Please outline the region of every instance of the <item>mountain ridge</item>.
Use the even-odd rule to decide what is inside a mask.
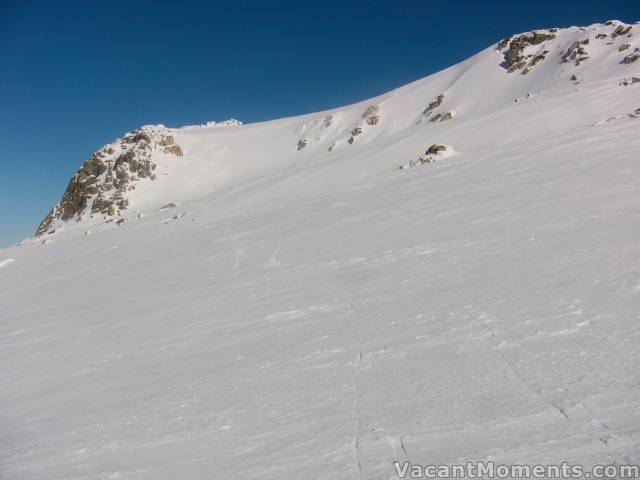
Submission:
[[[83,214],[52,222],[55,230],[0,252],[0,374],[2,378],[0,476],[10,479],[156,480],[230,478],[293,480],[396,479],[394,464],[453,465],[480,462],[507,465],[640,465],[640,316],[640,82],[640,62],[623,62],[637,47],[637,23],[621,38],[616,23],[549,32],[556,37],[538,43],[533,34],[516,35],[499,50],[497,43],[458,65],[370,100],[323,112],[243,126],[173,129],[155,126],[127,135],[86,170],[102,171],[90,185],[104,184],[107,172],[157,176],[138,178],[121,197],[130,203],[112,216],[91,212],[95,198],[87,196]]]
[[[394,119],[404,123],[404,130],[416,125],[428,127],[437,122],[456,121],[457,110],[464,109],[466,116],[479,114],[471,110],[482,106],[482,98],[471,98],[472,102],[457,101],[456,85],[471,74],[471,82],[482,83],[487,75],[486,71],[477,72],[478,68],[495,67],[491,75],[519,78],[524,88],[515,88],[496,77],[511,92],[503,93],[497,85],[488,97],[494,101],[490,108],[496,109],[497,97],[503,103],[532,97],[528,89],[571,80],[578,85],[586,65],[595,62],[612,64],[610,56],[622,67],[637,67],[630,71],[627,80],[620,75],[619,82],[633,82],[637,69],[640,47],[634,34],[634,25],[612,20],[605,23],[582,27],[539,29],[505,38],[461,63],[377,97],[344,107],[256,124],[252,126],[281,124],[301,119],[293,132],[282,132],[295,137],[288,155],[295,151],[303,154],[315,148],[318,142],[327,143],[328,130],[332,139],[325,147],[328,155],[346,143],[355,147],[373,130],[385,130],[386,119],[377,112],[380,102],[393,103],[393,97],[416,88],[432,90],[431,102],[426,98],[414,108],[414,118]],[[141,127],[99,150],[74,174],[60,202],[54,206],[38,227],[36,236],[51,234],[71,219],[78,221],[98,218],[102,222],[126,221],[133,191],[140,182],[143,189],[150,190],[149,181],[156,179],[157,156],[165,168],[170,161],[163,156],[175,148],[175,155],[181,156],[180,133],[198,130],[208,131],[213,127],[240,127],[242,122],[232,121],[169,129],[163,125]],[[163,203],[179,201],[179,198],[164,198],[153,203],[153,209]],[[176,145],[169,148],[161,143],[166,136]],[[596,51],[595,59],[589,56],[589,50]],[[117,159],[108,152],[118,151]],[[353,110],[363,108],[362,116]],[[350,121],[338,121],[346,115]],[[133,214],[145,214],[144,208]],[[546,70],[539,76],[538,69]],[[530,77],[536,78],[532,85]]]

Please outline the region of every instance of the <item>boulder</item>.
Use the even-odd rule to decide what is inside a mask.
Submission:
[[[640,83],[640,78],[638,77],[633,77],[629,78],[626,78],[621,80],[620,85],[624,86],[628,86],[636,83]]]
[[[635,52],[633,53],[628,55],[623,58],[620,63],[623,64],[630,64],[636,61],[640,58],[640,52]]]
[[[431,120],[431,122],[441,122],[453,119],[453,112],[443,112],[445,113],[440,113],[434,116]]]
[[[433,145],[429,146],[425,153],[425,155],[437,155],[441,152],[443,152],[447,150],[447,146],[442,144],[431,144]]]
[[[362,118],[367,118],[377,113],[378,111],[378,106],[376,105],[371,105],[367,107],[362,116]]]
[[[445,98],[445,94],[441,93],[431,102],[429,104],[425,110],[424,109],[423,114],[428,114],[433,110],[438,107],[442,104]]]

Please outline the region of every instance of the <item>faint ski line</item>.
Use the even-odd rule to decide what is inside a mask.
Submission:
[[[511,373],[522,385],[529,393],[536,396],[545,404],[551,407],[561,414],[562,416],[567,422],[572,423],[570,419],[564,410],[551,401],[546,399],[538,390],[535,390],[529,386],[525,380],[506,358],[499,351],[495,351],[498,357]],[[489,331],[492,339],[491,342],[496,346],[495,334],[493,329],[485,325],[476,319],[477,324],[484,329]]]
[[[354,455],[359,479],[362,479],[362,463],[360,453],[360,440],[362,429],[361,409],[360,390],[360,372],[362,367],[363,357],[363,340],[359,323],[356,323],[358,334],[360,347],[354,363],[354,383],[355,395],[354,402],[355,406],[356,428],[354,443]],[[358,313],[359,311],[353,303],[348,303],[354,312]],[[358,322],[358,318],[356,314],[356,322]]]

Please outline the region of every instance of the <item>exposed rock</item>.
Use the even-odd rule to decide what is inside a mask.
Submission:
[[[612,38],[616,38],[618,36],[622,36],[627,34],[631,31],[632,27],[630,26],[619,25],[614,31],[611,35]]]
[[[424,116],[429,114],[436,108],[440,106],[443,102],[445,98],[445,94],[441,93],[431,102],[423,112]]]
[[[547,53],[548,55],[548,50],[544,51],[533,56],[533,57],[529,63],[528,67],[532,67],[534,66],[541,61],[545,59],[546,55]]]
[[[603,39],[607,37],[609,35],[602,33],[598,34],[597,34],[595,38],[598,39]]]
[[[72,177],[59,203],[54,206],[38,227],[36,237],[48,231],[56,221],[67,221],[73,218],[79,218],[86,213],[90,215],[98,214],[111,217],[128,208],[129,203],[125,193],[133,190],[140,179],[154,180],[156,176],[152,173],[156,166],[152,159],[152,153],[157,150],[182,156],[182,150],[176,143],[172,135],[165,135],[166,129],[161,126],[146,126],[124,135],[121,139],[93,154]]]
[[[440,113],[434,116],[431,120],[431,122],[441,122],[445,121],[450,120],[453,118],[453,112],[447,112],[443,113]]]
[[[181,157],[183,156],[183,152],[180,146],[178,145],[169,145],[171,146],[166,146],[163,151],[164,153],[171,154]]]
[[[378,106],[376,105],[371,105],[367,107],[362,116],[362,118],[367,118],[377,113],[378,111]]]
[[[426,150],[425,155],[435,155],[439,154],[439,153],[447,150],[447,146],[442,144],[433,144]]]
[[[575,64],[578,65],[588,57],[587,51],[582,46],[589,44],[589,39],[585,39],[580,41],[574,41],[568,49],[563,53],[562,58],[562,62],[566,63],[570,61],[575,61]]]
[[[333,115],[328,115],[324,120],[324,126],[326,127],[330,127],[333,123],[333,119],[334,119]]]
[[[173,208],[177,207],[176,206],[176,204],[172,202],[167,204],[166,204],[162,206],[158,209],[159,212],[162,211]]]
[[[621,52],[626,50],[630,48],[632,46],[628,43],[621,45],[618,50],[618,52]]]
[[[630,64],[636,61],[640,58],[640,49],[636,48],[634,52],[628,55],[623,58],[620,63],[623,64]]]
[[[448,150],[448,146],[440,144],[433,144],[429,146],[424,155],[421,155],[418,159],[414,160],[410,160],[409,164],[401,165],[398,169],[404,169],[408,167],[413,167],[420,164],[430,164],[436,162],[436,157],[440,155],[444,152]]]
[[[301,139],[303,140],[299,140],[297,144],[297,151],[299,151],[306,147],[307,143],[307,140],[305,139]]]
[[[367,124],[371,125],[375,125],[379,122],[380,118],[378,114],[378,109],[379,109],[377,105],[369,105],[363,114],[362,117],[366,119]]]
[[[510,40],[510,37],[509,37],[500,41],[497,45],[497,50],[501,50],[505,48],[508,44]]]
[[[638,77],[632,77],[630,78],[626,78],[621,80],[619,84],[620,85],[624,86],[628,86],[636,83],[640,83],[640,78]]]
[[[359,126],[352,129],[351,132],[352,137],[354,137],[363,133],[363,131],[362,127],[359,127]]]
[[[510,73],[526,67],[526,58],[523,54],[524,49],[528,46],[541,44],[545,41],[555,38],[555,35],[551,33],[531,32],[510,39],[506,43],[504,39],[498,45],[498,49],[502,50],[508,46],[509,47],[504,56],[504,66],[507,70]]]

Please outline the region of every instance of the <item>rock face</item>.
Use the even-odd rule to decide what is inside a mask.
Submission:
[[[562,58],[562,62],[566,63],[570,61],[574,61],[576,66],[577,66],[583,61],[589,58],[587,52],[584,47],[589,44],[589,38],[582,40],[573,42],[571,46],[563,53]]]
[[[445,113],[440,113],[434,116],[431,120],[431,122],[441,122],[453,119],[455,113],[451,112],[443,112]]]
[[[502,40],[496,48],[501,51],[508,47],[504,55],[504,67],[510,73],[527,68],[527,61],[530,56],[525,56],[524,51],[526,47],[541,44],[556,37],[553,33],[536,32],[531,32]],[[529,69],[541,60],[545,58],[547,51],[537,54],[541,56],[532,64],[530,63],[528,67]]]
[[[626,35],[631,31],[632,27],[632,26],[628,25],[630,26],[619,25],[614,31],[611,35],[612,38],[616,38],[618,36],[622,36]]]
[[[629,54],[622,59],[620,63],[623,64],[630,64],[636,62],[639,58],[640,60],[640,48],[636,48],[633,53]]]
[[[425,110],[423,111],[423,115],[429,115],[431,112],[442,104],[445,98],[445,94],[441,93],[431,102],[429,104]]]
[[[355,137],[363,133],[363,128],[358,126],[358,127],[353,128],[350,133],[351,133],[351,135],[348,140],[349,145],[350,144],[353,144],[355,141]]]
[[[372,115],[377,114],[378,110],[378,106],[376,105],[371,105],[367,107],[362,116],[362,118],[367,118],[371,116]]]
[[[366,123],[369,125],[376,125],[380,122],[380,117],[378,113],[378,105],[370,105],[365,111],[362,116],[362,117],[366,119]]]
[[[152,159],[152,153],[157,152],[179,156],[183,155],[181,147],[175,143],[175,138],[162,126],[146,126],[126,134],[119,140],[103,148],[92,155],[72,177],[61,199],[42,221],[36,232],[36,237],[49,232],[57,220],[64,221],[79,217],[86,213],[111,217],[128,208],[129,202],[126,196],[126,192],[133,190],[140,179],[156,180],[154,172],[156,165]]]

